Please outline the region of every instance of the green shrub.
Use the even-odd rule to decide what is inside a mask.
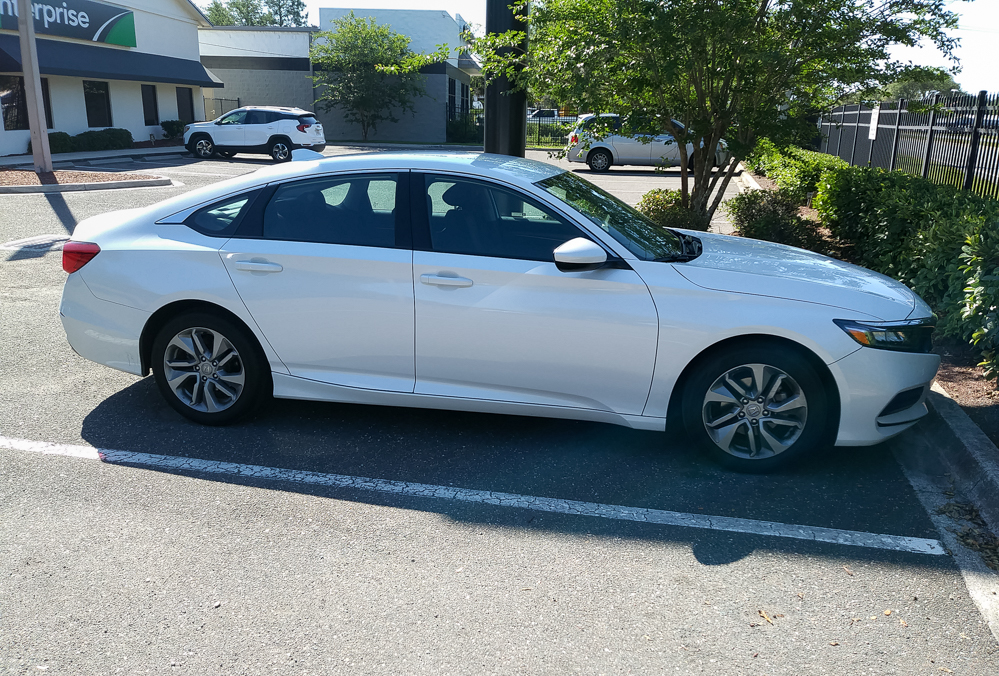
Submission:
[[[744,161],[744,165],[753,172],[763,176],[768,176],[768,170],[772,163],[776,161],[781,155],[780,150],[773,142],[766,138],[760,138],[754,149]]]
[[[637,206],[638,210],[659,226],[666,228],[671,228],[707,231],[711,221],[703,215],[694,212],[682,206],[682,194],[681,190],[653,189],[643,195]]]
[[[87,131],[73,137],[74,144],[77,151],[94,151],[124,149],[132,148],[133,140],[131,133],[125,129],[108,128],[108,129]]]
[[[162,127],[165,139],[173,139],[179,137],[183,134],[186,124],[179,120],[165,120],[160,123],[161,129]]]
[[[62,132],[48,132],[50,151],[53,154],[71,152],[75,151],[76,147],[72,137],[68,133]],[[29,139],[27,153],[32,153],[32,146]]]
[[[779,188],[796,197],[800,204],[805,202],[806,193],[817,191],[817,184],[823,172],[830,169],[849,166],[847,162],[835,156],[795,147],[780,148],[765,138],[759,140],[753,151],[744,163],[749,169],[774,181]]]
[[[110,128],[101,130],[106,139],[107,149],[130,149],[133,144],[133,138],[130,130],[119,128]]]
[[[982,351],[982,361],[980,365],[984,367],[986,378],[995,379],[999,374],[999,220],[994,220],[968,238],[963,249],[962,258],[965,263],[961,271],[968,276],[966,292],[960,317],[971,333],[970,341]]]
[[[906,284],[931,305],[939,317],[938,330],[945,335],[962,340],[978,340],[984,349],[992,339],[990,326],[993,301],[991,261],[999,261],[993,242],[999,237],[995,232],[999,225],[999,202],[902,173],[864,167],[831,169],[823,174],[814,204],[823,222],[838,239],[853,246],[853,258],[857,263],[892,277]],[[995,360],[986,353],[986,361]]]
[[[820,250],[822,243],[814,224],[798,215],[798,201],[795,195],[782,190],[753,190],[741,193],[726,203],[726,208],[739,234],[745,237],[764,240],[811,250]]]

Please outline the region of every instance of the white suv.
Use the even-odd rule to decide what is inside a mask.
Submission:
[[[186,126],[184,132],[184,143],[188,150],[197,157],[207,159],[217,154],[223,157],[231,157],[238,153],[268,153],[276,163],[289,160],[294,149],[305,148],[320,152],[326,147],[326,141],[322,126],[317,121],[313,113],[298,108],[246,106],[224,114],[214,121],[195,123]]]

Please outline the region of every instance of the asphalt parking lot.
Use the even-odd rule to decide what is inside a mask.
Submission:
[[[65,340],[57,312],[64,275],[57,250],[7,250],[0,257],[0,532],[0,673],[370,674],[632,674],[999,674],[999,644],[971,595],[998,597],[997,578],[955,547],[949,523],[926,508],[959,496],[933,458],[933,448],[951,441],[933,415],[892,443],[871,448],[835,449],[783,475],[751,476],[727,473],[699,457],[675,430],[665,435],[594,423],[276,400],[251,422],[223,429],[195,426],[166,407],[152,382],[98,366],[73,354]],[[265,158],[229,161],[159,160],[100,167],[162,174],[175,180],[173,187],[41,195],[0,195],[0,244],[39,235],[68,235],[79,220],[108,211],[147,204],[266,165]],[[629,202],[651,187],[677,187],[678,178],[645,170],[612,171],[596,180]]]

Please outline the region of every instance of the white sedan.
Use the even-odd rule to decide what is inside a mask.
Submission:
[[[175,410],[201,424],[226,424],[248,414],[269,397],[435,408],[601,421],[646,430],[665,430],[667,416],[681,416],[691,438],[721,462],[740,470],[766,470],[828,445],[871,445],[894,436],[926,414],[925,395],[940,363],[928,344],[934,318],[926,304],[902,284],[867,270],[798,249],[736,237],[662,230],[622,202],[576,175],[545,163],[488,154],[381,153],[289,163],[270,167],[144,208],[107,214],[82,221],[63,250],[67,279],[61,305],[62,322],[73,350],[91,361],[142,376],[152,370],[161,393]]]

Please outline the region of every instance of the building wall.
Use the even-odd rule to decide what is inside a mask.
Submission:
[[[277,30],[264,27],[249,30],[236,27],[214,27],[201,30],[198,35],[201,56],[262,57],[308,58],[310,43],[310,28]]]
[[[313,107],[313,84],[309,72],[282,70],[221,69],[208,68],[226,84],[224,89],[204,89],[207,98],[239,99],[239,106],[259,105],[296,107],[311,111]]]
[[[414,104],[415,113],[395,113],[400,122],[393,123],[388,121],[379,123],[376,130],[369,131],[367,142],[384,141],[437,144],[446,142],[446,107],[448,92],[446,74],[426,74],[425,88],[427,95],[416,100]],[[330,141],[361,141],[363,136],[359,124],[345,122],[342,109],[326,111],[319,102],[315,105],[318,120],[322,123],[326,137]]]
[[[431,53],[437,50],[438,45],[445,44],[450,48],[456,48],[464,44],[460,38],[460,34],[465,23],[460,24],[447,12],[442,10],[369,9],[329,8],[320,8],[320,29],[326,31],[332,29],[331,20],[349,15],[352,11],[357,18],[373,18],[377,23],[389,25],[393,31],[410,37],[410,49],[417,53]],[[456,65],[456,60],[452,60],[452,65]]]

